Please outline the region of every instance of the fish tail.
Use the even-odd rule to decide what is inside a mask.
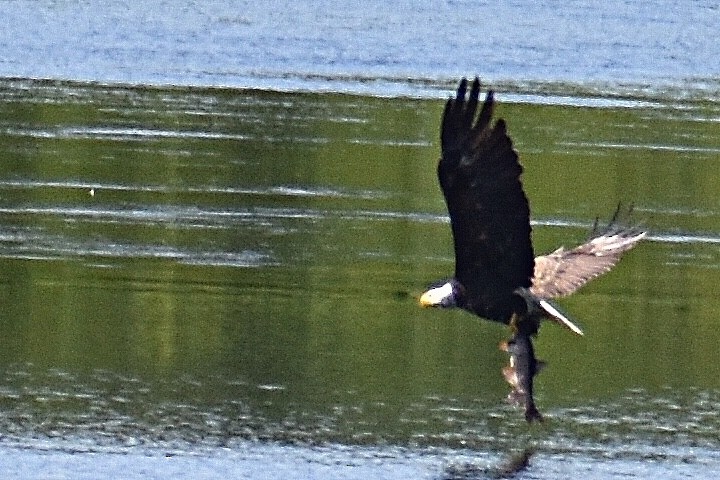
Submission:
[[[535,406],[534,403],[530,405],[526,406],[525,413],[525,418],[528,423],[533,423],[534,421],[541,422],[544,420],[542,415]]]

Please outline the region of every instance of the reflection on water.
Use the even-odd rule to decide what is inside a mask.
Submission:
[[[413,452],[433,452],[462,470],[463,456],[494,455],[476,470],[482,473],[503,460],[495,454],[537,448],[529,466],[542,465],[536,476],[569,474],[551,458],[580,459],[580,464],[615,458],[613,472],[634,472],[648,457],[658,465],[716,465],[720,366],[715,360],[720,337],[716,327],[720,279],[717,107],[693,103],[631,108],[592,108],[518,103],[500,105],[525,165],[525,185],[534,211],[534,241],[539,254],[583,240],[596,216],[609,216],[620,200],[636,204],[635,215],[653,234],[612,272],[561,304],[587,332],[581,341],[548,324],[537,339],[538,355],[550,364],[537,380],[537,398],[549,422],[530,430],[519,413],[503,402],[506,392],[499,370],[505,359],[496,344],[507,335],[503,328],[458,312],[422,311],[414,300],[429,281],[450,273],[453,263],[450,234],[434,172],[441,102],[225,90],[133,89],[26,81],[0,84],[0,294],[3,347],[0,351],[0,428],[6,446],[36,449],[39,444],[89,451],[145,446],[172,449],[243,449],[259,440],[380,449],[396,460]]]
[[[403,405],[389,403],[387,398],[370,399],[355,391],[331,391],[332,401],[303,398],[291,384],[253,384],[246,378],[201,377],[183,373],[177,378],[142,378],[106,370],[81,372],[14,364],[6,367],[0,399],[5,413],[1,419],[5,445],[31,445],[39,439],[69,439],[88,450],[139,445],[170,448],[176,445],[197,445],[200,449],[234,445],[260,440],[302,445],[336,443],[361,446],[395,445],[400,447],[466,449],[477,451],[510,451],[526,443],[536,446],[546,453],[621,454],[637,458],[665,447],[712,449],[716,446],[720,393],[696,389],[682,392],[665,389],[652,393],[639,389],[631,390],[610,402],[589,401],[580,406],[556,409],[549,414],[549,423],[529,430],[520,416],[499,402],[465,401],[456,398],[428,395]]]

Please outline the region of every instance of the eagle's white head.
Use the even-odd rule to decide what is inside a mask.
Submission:
[[[420,298],[420,305],[424,307],[453,308],[458,306],[459,292],[454,282],[449,281],[441,285],[427,290]]]

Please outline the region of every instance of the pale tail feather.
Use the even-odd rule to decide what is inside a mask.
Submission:
[[[576,334],[580,336],[584,335],[581,329],[571,321],[551,304],[545,300],[540,299],[539,302],[544,311],[548,314],[550,318],[556,321],[563,326],[567,328]]]

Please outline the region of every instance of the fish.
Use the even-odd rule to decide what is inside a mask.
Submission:
[[[519,332],[514,334],[509,341],[501,342],[500,349],[510,354],[509,364],[501,369],[505,379],[513,389],[508,396],[508,400],[511,404],[525,406],[525,418],[528,423],[543,421],[543,416],[536,407],[533,395],[533,384],[534,378],[545,366],[544,362],[536,358],[530,335]]]

